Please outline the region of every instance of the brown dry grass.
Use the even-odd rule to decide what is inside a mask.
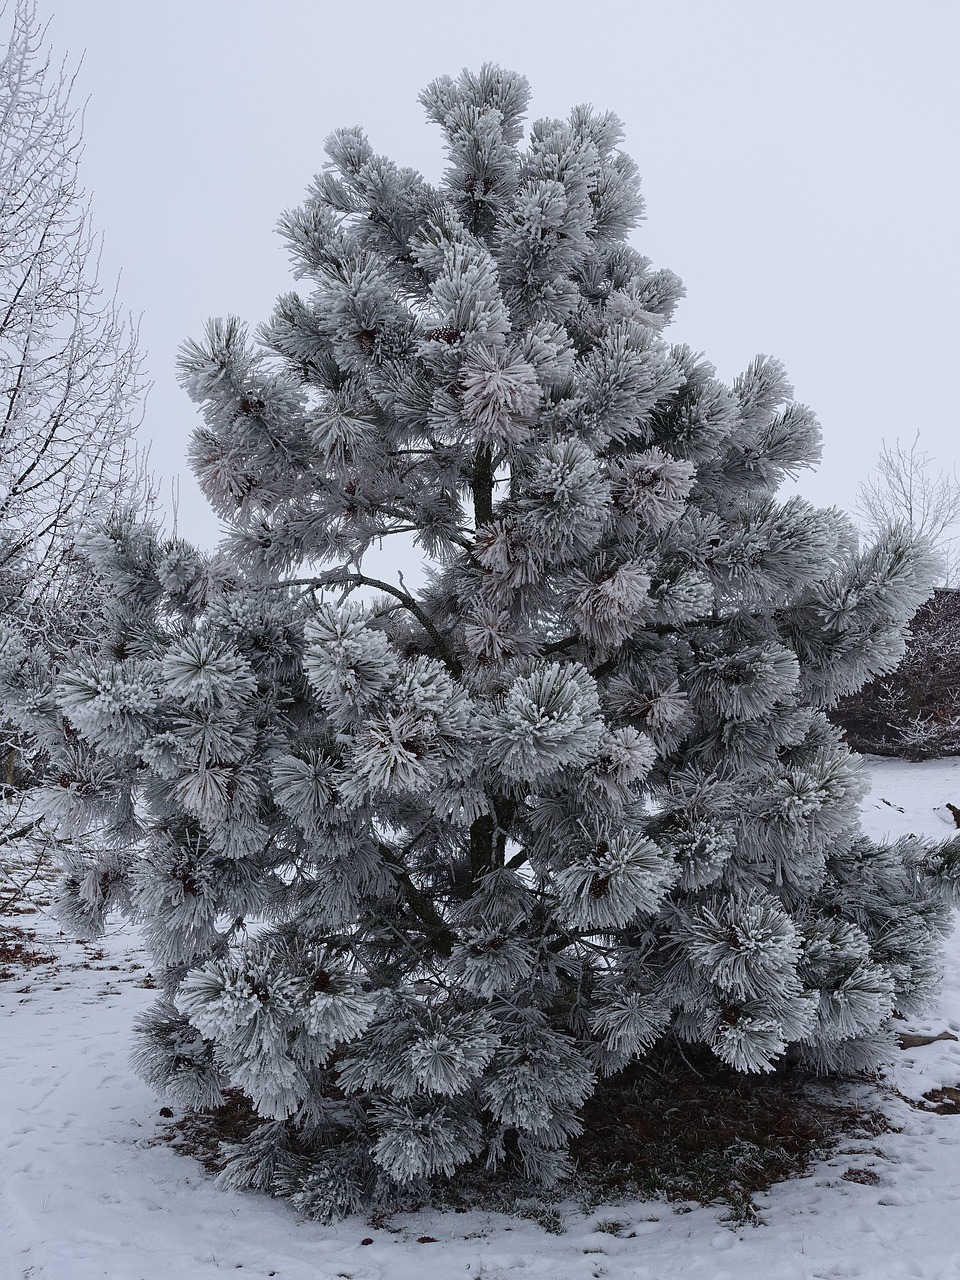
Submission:
[[[0,981],[21,977],[25,970],[56,963],[58,958],[42,951],[35,946],[36,934],[31,930],[8,924],[0,926]]]
[[[195,1158],[211,1175],[219,1172],[223,1164],[218,1152],[221,1143],[239,1143],[249,1136],[261,1122],[249,1098],[238,1089],[225,1090],[225,1103],[218,1108],[204,1111],[193,1110],[175,1119],[169,1107],[160,1109],[160,1116],[170,1121],[159,1133],[151,1145],[168,1145],[179,1154]]]
[[[848,1085],[791,1073],[745,1077],[707,1060],[695,1063],[668,1051],[603,1084],[583,1109],[584,1132],[571,1146],[577,1167],[575,1177],[548,1196],[538,1197],[535,1217],[551,1230],[562,1230],[562,1216],[550,1206],[575,1196],[585,1207],[631,1199],[667,1200],[681,1213],[690,1202],[724,1206],[733,1225],[762,1221],[755,1199],[776,1183],[806,1174],[815,1162],[834,1153],[842,1139],[864,1140],[892,1130],[891,1122],[880,1110],[855,1103]],[[159,1114],[169,1120],[155,1140],[199,1161],[211,1174],[221,1169],[220,1144],[241,1142],[260,1122],[247,1097],[238,1090],[230,1090],[225,1105],[209,1112],[192,1111],[175,1119],[166,1107]],[[491,1206],[532,1216],[523,1206],[531,1190],[500,1176],[495,1184],[479,1170],[470,1170],[459,1184],[436,1188],[436,1202],[454,1208]]]
[[[802,1175],[834,1150],[842,1137],[871,1138],[892,1128],[880,1109],[866,1109],[853,1101],[847,1085],[789,1072],[749,1077],[723,1068],[705,1056],[693,1062],[667,1050],[656,1060],[643,1063],[604,1084],[584,1107],[584,1133],[573,1144],[581,1184],[598,1200],[620,1197],[663,1197],[670,1201],[726,1205],[734,1221],[758,1221],[755,1197],[779,1182]]]

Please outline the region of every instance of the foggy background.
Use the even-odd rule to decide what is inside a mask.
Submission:
[[[425,121],[416,95],[433,78],[490,60],[526,74],[534,90],[529,119],[564,115],[580,101],[617,112],[625,124],[625,147],[642,171],[648,218],[632,239],[641,252],[681,275],[689,291],[667,336],[704,351],[728,382],[760,351],[783,359],[800,399],[816,409],[826,437],[823,465],[796,487],[819,504],[851,507],[882,443],[921,432],[921,445],[949,469],[957,460],[956,354],[960,256],[957,252],[960,7],[952,0],[779,0],[594,0],[593,4],[523,0],[328,3],[316,0],[41,0],[42,16],[52,15],[46,44],[80,68],[73,104],[86,103],[81,177],[93,200],[93,225],[104,234],[103,279],[120,277],[119,300],[139,318],[145,369],[152,384],[142,430],[165,504],[180,477],[179,532],[209,547],[219,528],[185,468],[185,450],[196,413],[174,380],[175,349],[211,315],[237,314],[255,326],[293,282],[274,225],[283,210],[297,203],[323,160],[323,140],[334,128],[361,123],[377,150],[436,179],[443,169],[439,130]]]

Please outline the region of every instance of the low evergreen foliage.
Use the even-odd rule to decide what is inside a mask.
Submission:
[[[863,550],[847,517],[776,493],[783,480],[818,461],[818,428],[775,360],[761,356],[728,388],[702,356],[663,337],[682,286],[628,243],[643,207],[617,119],[584,107],[521,132],[529,91],[523,78],[491,66],[433,82],[420,99],[444,136],[449,165],[439,188],[376,154],[360,129],[335,132],[306,203],[281,221],[299,281],[251,343],[238,320],[218,320],[181,354],[182,379],[204,414],[192,446],[193,467],[229,533],[213,557],[121,520],[88,537],[85,552],[115,592],[102,653],[67,670],[33,703],[23,655],[4,651],[4,683],[55,762],[46,805],[66,829],[108,828],[112,852],[70,868],[60,909],[66,924],[91,933],[115,905],[139,919],[162,976],[163,999],[140,1023],[140,1070],[184,1106],[214,1107],[239,1088],[263,1121],[227,1152],[226,1184],[272,1190],[321,1219],[426,1190],[466,1170],[507,1171],[535,1186],[563,1179],[588,1099],[662,1039],[703,1047],[737,1072],[769,1072],[788,1059],[824,1070],[872,1065],[891,1043],[891,1019],[927,999],[956,876],[957,851],[869,843],[857,829],[861,775],[823,708],[901,658],[905,622],[930,591],[927,552],[896,527]],[[420,589],[371,562],[390,536],[412,537],[430,569]]]

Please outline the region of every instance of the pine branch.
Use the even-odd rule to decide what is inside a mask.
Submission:
[[[438,952],[446,957],[450,955],[456,940],[455,936],[430,899],[416,886],[408,870],[404,865],[399,854],[388,846],[381,844],[380,851],[385,861],[391,869],[408,905],[425,929]]]
[[[27,835],[41,824],[42,819],[38,818],[21,827],[15,831],[4,836],[0,837],[0,847],[4,846]]]
[[[342,586],[366,586],[379,590],[396,598],[417,620],[430,636],[437,648],[437,654],[454,676],[459,678],[463,671],[462,665],[450,650],[444,638],[425,612],[409,593],[394,585],[362,574],[335,570],[314,578],[288,579],[269,585],[272,590],[298,586],[318,588]]]

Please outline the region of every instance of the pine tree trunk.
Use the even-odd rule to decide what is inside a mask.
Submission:
[[[488,447],[479,447],[475,456],[473,483],[474,517],[475,527],[491,523],[493,519],[493,464],[491,452]]]
[[[470,858],[471,878],[474,888],[487,872],[504,866],[508,834],[515,810],[515,803],[505,797],[494,797],[492,801],[493,813],[481,816],[472,823],[470,830]]]

